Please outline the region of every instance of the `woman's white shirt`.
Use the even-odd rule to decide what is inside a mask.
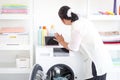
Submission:
[[[68,43],[68,48],[72,50],[74,52],[78,52],[82,55],[80,56],[83,57],[83,60],[85,64],[85,79],[87,79],[93,77],[92,73],[92,69],[91,65],[92,61],[94,62],[96,67],[97,73],[97,75],[102,75],[106,73],[109,69],[109,68],[111,65],[111,58],[109,54],[108,53],[108,52],[105,47],[98,32],[95,28],[93,24],[91,23],[93,22],[91,22],[86,19],[81,18],[81,19],[76,21],[72,23],[71,34],[71,39],[69,45]]]

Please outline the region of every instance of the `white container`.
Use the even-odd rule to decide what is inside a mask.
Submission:
[[[19,68],[29,68],[30,66],[30,59],[28,58],[17,58],[16,61],[16,67]]]

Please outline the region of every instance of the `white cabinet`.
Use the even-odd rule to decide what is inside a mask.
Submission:
[[[33,18],[32,11],[32,0],[12,0],[14,1],[8,0],[1,0],[0,3],[0,36],[0,71],[1,75],[3,73],[29,73],[32,67],[33,63],[33,33],[32,29],[33,25],[32,18]]]

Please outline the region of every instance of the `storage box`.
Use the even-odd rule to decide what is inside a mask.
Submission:
[[[19,68],[29,68],[30,66],[30,59],[28,58],[17,58],[16,61],[16,67]]]

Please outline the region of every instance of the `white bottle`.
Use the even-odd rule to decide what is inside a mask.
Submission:
[[[55,30],[54,25],[51,25],[49,33],[49,36],[54,36]]]

